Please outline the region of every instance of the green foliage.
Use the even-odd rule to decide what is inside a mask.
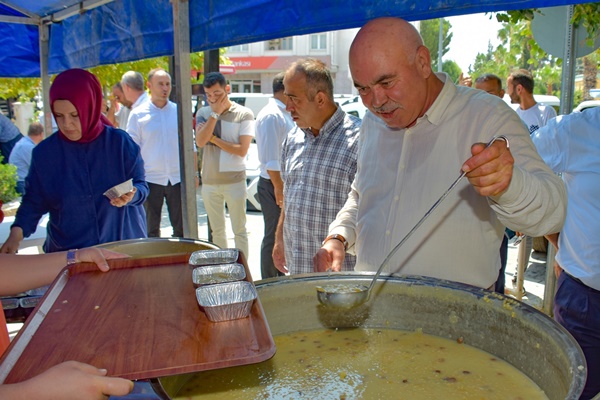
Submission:
[[[9,164],[0,164],[0,200],[3,204],[13,200],[19,196],[16,191],[17,176],[17,172],[16,166]],[[0,154],[0,160],[4,159]]]
[[[439,43],[439,35],[440,19],[431,19],[429,20],[424,20],[420,22],[420,33],[423,39],[425,45],[430,51],[432,62],[432,68],[437,72]],[[452,26],[449,21],[443,19],[443,31],[442,52],[442,56],[446,54],[449,50],[449,47],[453,34],[449,32]]]
[[[600,3],[595,3],[575,4],[573,10],[573,16],[571,22],[576,26],[581,25],[585,27],[588,33],[587,44],[592,47],[595,38],[598,37],[600,30]],[[524,21],[530,21],[535,18],[536,14],[543,12],[538,9],[525,9],[523,10],[516,10],[508,11],[496,14],[496,17],[499,22],[514,24]]]
[[[110,90],[115,83],[119,82],[123,74],[131,69],[139,72],[146,78],[151,69],[160,67],[169,70],[169,65],[168,58],[166,56],[116,64],[103,65],[87,69],[98,77],[106,93],[110,92]],[[0,78],[0,98],[18,98],[22,101],[28,101],[34,98],[41,90],[41,78]],[[191,70],[203,71],[204,52],[190,53]],[[225,50],[224,48],[220,50],[220,63],[225,64],[231,64],[230,60],[224,56]],[[190,83],[197,83],[202,81],[203,77],[200,75],[198,80],[196,76],[190,76]],[[52,75],[51,81],[55,78]]]
[[[453,82],[458,82],[461,71],[460,68],[456,62],[452,60],[446,60],[445,62],[444,60],[442,67],[442,71],[448,74],[450,78]]]
[[[21,101],[28,101],[34,98],[34,97],[41,89],[41,80],[38,78],[0,78],[0,98],[17,98]]]

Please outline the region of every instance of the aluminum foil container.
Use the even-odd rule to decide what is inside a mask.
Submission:
[[[20,306],[23,308],[34,308],[38,304],[42,297],[43,296],[36,296],[34,297],[24,297],[19,299]]]
[[[252,283],[245,281],[239,281],[212,285],[201,286],[196,289],[196,295],[198,302],[203,309],[210,321],[217,322],[244,318],[249,316],[252,305],[257,296],[256,289]]]
[[[206,265],[222,264],[235,263],[238,258],[238,249],[219,249],[217,250],[202,250],[196,251],[192,253],[189,260],[189,264],[197,266]]]
[[[46,292],[48,289],[50,285],[46,285],[41,287],[29,290],[26,291],[26,295],[29,296],[43,296]]]
[[[8,310],[15,309],[19,307],[19,299],[17,298],[3,298],[1,302],[4,310]]]
[[[201,266],[193,270],[192,277],[194,284],[198,286],[238,281],[245,279],[246,275],[245,270],[243,265],[238,263],[231,264]]]

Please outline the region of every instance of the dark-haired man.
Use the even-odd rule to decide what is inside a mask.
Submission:
[[[223,75],[217,71],[206,74],[203,84],[208,104],[197,112],[196,143],[203,151],[201,174],[202,180],[202,195],[214,243],[223,248],[229,247],[226,235],[225,214],[225,204],[227,204],[236,247],[248,258],[248,236],[246,228],[246,171],[245,160],[254,132],[254,115],[250,109],[229,100],[228,95],[230,89]]]

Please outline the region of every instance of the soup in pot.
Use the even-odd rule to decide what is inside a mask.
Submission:
[[[459,339],[455,341],[421,333],[386,329],[342,329],[295,332],[274,337],[277,349],[275,356],[267,361],[257,364],[196,373],[179,392],[176,399],[387,399],[394,398],[415,399],[548,399],[543,391],[524,374],[509,364],[490,354],[465,344]]]

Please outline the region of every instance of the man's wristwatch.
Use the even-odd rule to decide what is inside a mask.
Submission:
[[[213,119],[218,120],[220,116],[221,115],[215,112],[211,112],[210,117],[215,118]]]
[[[348,242],[346,240],[342,235],[338,234],[332,234],[325,238],[325,239],[322,243],[323,246],[327,241],[334,239],[340,241],[343,245],[345,250],[347,250],[348,246]]]

